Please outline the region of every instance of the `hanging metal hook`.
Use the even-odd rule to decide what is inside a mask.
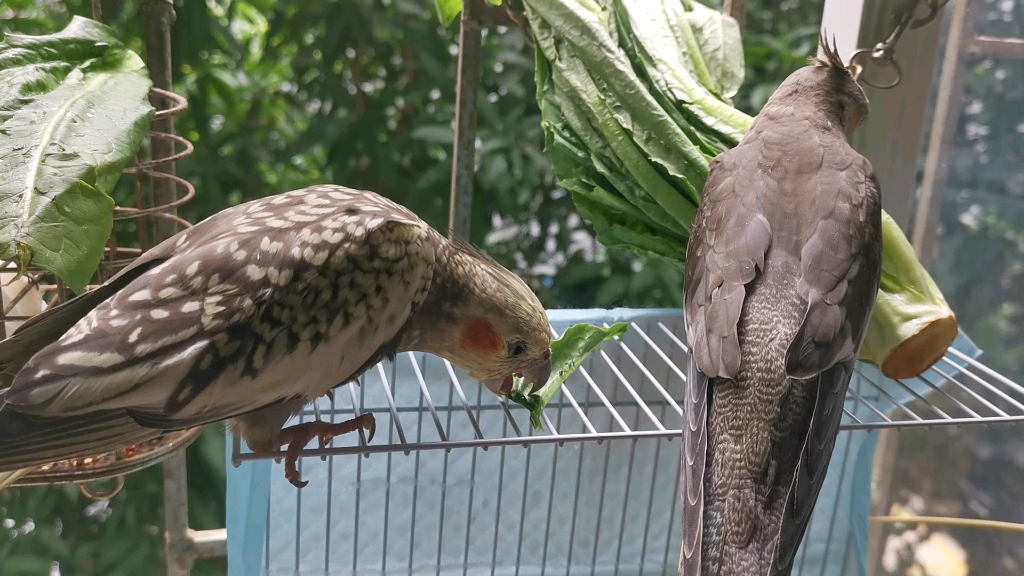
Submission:
[[[889,89],[898,85],[902,79],[902,70],[895,58],[896,45],[907,30],[920,28],[935,20],[943,7],[948,4],[949,0],[914,0],[903,13],[895,15],[897,22],[892,31],[886,39],[876,44],[874,48],[857,50],[850,56],[849,67],[856,80],[873,87],[881,89]],[[880,84],[873,82],[863,74],[867,60],[895,68],[895,79],[887,84]],[[930,12],[924,17],[915,19],[915,14],[919,5],[922,1],[926,3]]]

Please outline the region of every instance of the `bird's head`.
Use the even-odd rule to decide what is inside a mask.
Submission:
[[[850,133],[858,127],[867,117],[870,108],[868,99],[863,89],[854,78],[851,67],[846,65],[839,54],[835,39],[830,47],[826,36],[823,32],[820,38],[821,54],[813,59],[813,65],[823,79],[826,89],[831,96],[832,110],[839,118],[845,132]]]
[[[514,375],[522,376],[535,390],[546,383],[551,371],[550,324],[540,300],[522,279],[487,256],[466,244],[456,243],[446,261],[444,287],[427,297],[434,302],[424,304],[438,311],[422,319],[436,324],[426,329],[432,336],[428,338],[419,337],[418,348],[443,357],[486,385],[495,394],[504,395],[511,391]]]
[[[870,108],[868,99],[863,89],[854,77],[850,67],[845,64],[839,54],[834,39],[831,46],[823,32],[820,38],[820,49],[818,55],[809,59],[809,65],[794,71],[776,90],[765,105],[761,114],[771,115],[781,109],[790,114],[820,116],[823,112],[829,123],[842,129],[848,136],[867,118]]]

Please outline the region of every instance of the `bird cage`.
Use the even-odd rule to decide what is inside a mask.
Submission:
[[[256,455],[228,439],[228,457],[239,467],[228,469],[227,527],[230,576],[288,576],[357,574],[588,575],[675,574],[679,556],[679,444],[687,355],[681,310],[554,310],[548,314],[556,334],[577,322],[630,324],[626,335],[605,343],[568,380],[544,411],[542,432],[531,428],[528,410],[498,398],[443,359],[412,352],[371,368],[357,384],[346,385],[288,424],[319,418],[342,421],[369,410],[379,423],[372,445],[360,433],[335,438],[331,447],[306,449],[298,465],[308,487],[296,490],[284,477],[283,465],[267,460],[284,454]],[[794,574],[859,575],[866,552],[872,461],[877,434],[864,431],[907,426],[941,426],[1024,421],[1024,389],[978,362],[979,349],[962,333],[944,357],[926,373],[912,380],[893,381],[863,362],[858,366],[845,402],[842,428],[810,527],[798,555]]]

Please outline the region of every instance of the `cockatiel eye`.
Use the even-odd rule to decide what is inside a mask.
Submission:
[[[522,356],[527,353],[527,347],[525,343],[521,341],[514,341],[509,344],[509,357],[516,358]]]

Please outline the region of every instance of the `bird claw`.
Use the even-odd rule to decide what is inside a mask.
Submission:
[[[367,444],[373,439],[376,427],[374,416],[370,413],[365,413],[357,417],[341,423],[331,423],[320,421],[316,421],[299,424],[283,429],[280,436],[282,446],[287,445],[285,464],[285,476],[291,484],[300,489],[309,483],[301,480],[301,475],[297,468],[297,460],[302,450],[314,437],[319,439],[322,446],[337,436],[361,429],[368,431]]]

